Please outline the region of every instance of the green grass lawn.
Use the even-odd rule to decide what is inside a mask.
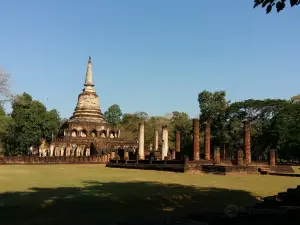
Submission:
[[[18,165],[1,165],[0,170],[0,212],[1,224],[70,224],[74,225],[81,224],[109,224],[109,222],[161,219],[186,215],[192,213],[211,211],[223,211],[230,203],[240,206],[253,204],[263,197],[276,194],[290,188],[294,188],[300,184],[300,178],[254,175],[236,175],[224,176],[218,175],[184,174],[165,172],[107,168],[102,165],[32,165],[28,166]]]

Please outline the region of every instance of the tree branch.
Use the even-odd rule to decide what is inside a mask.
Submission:
[[[286,6],[286,2],[287,0],[254,0],[254,8],[261,6],[261,7],[266,9],[266,14],[270,13],[272,10],[275,6],[278,13],[283,10]],[[288,0],[288,2],[289,2],[291,7],[293,7],[300,4],[300,0]]]

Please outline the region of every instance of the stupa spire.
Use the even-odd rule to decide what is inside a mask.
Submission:
[[[86,75],[85,84],[84,83],[85,89],[83,90],[87,91],[91,91],[95,92],[94,91],[93,85],[94,86],[92,74],[92,63],[91,56],[89,56],[89,58],[88,62]]]

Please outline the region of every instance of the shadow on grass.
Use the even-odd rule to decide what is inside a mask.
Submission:
[[[165,220],[170,218],[186,216],[191,213],[208,212],[220,212],[224,214],[224,210],[229,204],[233,204],[237,206],[250,205],[255,203],[256,199],[248,193],[244,191],[231,190],[216,188],[199,188],[174,184],[164,184],[149,182],[103,183],[90,181],[86,181],[83,188],[69,187],[47,188],[31,188],[29,192],[22,192],[4,193],[0,194],[0,214],[1,224],[67,224],[77,225],[98,224],[112,224],[115,222],[120,222],[141,221],[137,224],[144,224],[148,221],[155,220]]]

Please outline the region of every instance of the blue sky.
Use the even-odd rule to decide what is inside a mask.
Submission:
[[[100,105],[103,112],[112,104],[119,104],[123,112],[145,111],[152,115],[164,115],[175,110],[187,112],[191,117],[199,113],[197,98],[198,93],[203,90],[226,90],[228,100],[236,101],[252,98],[287,98],[300,93],[299,58],[300,47],[299,42],[300,31],[297,27],[300,21],[300,8],[286,9],[281,14],[274,13],[267,16],[262,8],[253,10],[253,0],[242,1],[232,0],[223,1],[185,0],[29,0],[0,0],[1,13],[0,18],[0,67],[12,74],[12,89],[14,93],[28,92],[36,99],[41,101],[49,108],[56,108],[64,118],[71,116],[76,105],[78,95],[83,88],[88,57],[92,56],[95,87],[100,98]]]

